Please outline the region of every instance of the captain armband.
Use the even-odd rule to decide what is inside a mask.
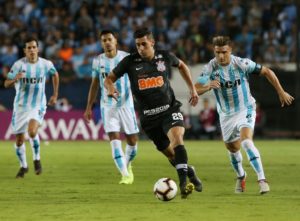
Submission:
[[[252,73],[252,74],[256,74],[259,75],[260,74],[262,69],[262,65],[258,64],[256,64],[254,69]]]

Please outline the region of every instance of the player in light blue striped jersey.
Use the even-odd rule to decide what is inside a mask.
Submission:
[[[25,42],[24,49],[25,57],[22,58],[14,63],[9,73],[5,82],[5,87],[10,87],[14,86],[16,91],[14,102],[12,121],[12,126],[13,132],[16,136],[16,145],[15,143],[16,154],[20,163],[20,168],[15,178],[23,178],[24,174],[28,172],[28,167],[26,157],[25,142],[24,144],[25,136],[25,132],[28,132],[30,143],[32,147],[35,172],[38,176],[42,172],[42,168],[40,160],[40,140],[38,134],[38,127],[42,124],[46,109],[47,106],[45,92],[45,83],[48,76],[52,76],[53,90],[53,94],[50,98],[48,104],[53,106],[56,102],[58,94],[59,76],[52,62],[38,56],[38,41],[34,38],[28,37]]]
[[[117,49],[117,40],[114,32],[107,30],[103,30],[100,34],[100,39],[104,52],[93,59],[92,74],[92,80],[89,92],[86,110],[84,114],[84,117],[88,123],[92,118],[92,106],[96,99],[98,91],[100,86],[101,93],[100,102],[102,120],[105,132],[108,134],[112,151],[112,156],[117,167],[122,176],[120,184],[132,184],[134,180],[131,164],[132,160],[135,158],[137,151],[137,135],[139,131],[135,114],[134,105],[128,75],[126,74],[115,83],[116,87],[118,88],[119,94],[117,101],[107,95],[107,91],[104,86],[104,81],[106,77],[121,60],[129,54],[125,52]],[[126,137],[127,144],[125,150],[125,155],[122,146],[122,140],[121,142],[120,132],[124,132]]]
[[[275,89],[279,97],[282,107],[285,105],[291,105],[294,99],[291,95],[284,91],[278,79],[272,70],[266,67],[256,63],[249,59],[237,57],[231,54],[232,50],[230,38],[225,36],[218,36],[213,38],[213,42],[215,58],[208,63],[200,75],[196,84],[197,91],[199,95],[204,93],[212,89],[216,98],[217,108],[220,118],[220,123],[224,142],[228,150],[231,163],[237,175],[237,180],[235,190],[236,193],[244,192],[245,186],[246,173],[242,166],[242,155],[240,151],[240,145],[245,151],[250,163],[257,175],[261,194],[271,191],[266,180],[259,151],[255,146],[253,142],[253,135],[256,113],[255,99],[251,96],[249,85],[249,79],[250,75],[260,75],[266,77]]]

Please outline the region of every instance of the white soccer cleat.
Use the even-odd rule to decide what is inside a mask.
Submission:
[[[265,179],[261,180],[259,180],[258,183],[260,187],[260,194],[264,194],[270,191],[270,189],[269,185]]]

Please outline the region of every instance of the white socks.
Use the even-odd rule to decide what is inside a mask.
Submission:
[[[112,156],[116,165],[118,169],[122,175],[123,176],[129,176],[127,168],[126,160],[124,156],[124,154],[122,148],[122,144],[121,140],[112,140],[110,143],[112,150]]]
[[[239,149],[237,152],[233,153],[229,151],[228,151],[231,163],[231,164],[237,175],[237,177],[243,177],[245,174],[245,172],[242,166],[242,162],[243,158],[241,153]]]
[[[24,143],[19,147],[18,148],[16,144],[14,145],[16,152],[16,154],[20,163],[20,166],[24,168],[27,168],[26,152],[26,150],[25,143]]]
[[[253,141],[249,139],[246,139],[241,142],[241,145],[243,149],[244,149],[246,153],[252,167],[257,174],[258,180],[266,179],[265,178],[264,172],[263,168],[259,151],[258,150],[254,145]]]
[[[125,151],[126,165],[128,166],[131,161],[133,161],[133,160],[135,157],[137,153],[137,144],[133,146],[127,144],[126,147]]]
[[[33,156],[33,160],[40,160],[40,141],[38,133],[34,138],[35,139],[30,138],[29,140],[32,148]]]

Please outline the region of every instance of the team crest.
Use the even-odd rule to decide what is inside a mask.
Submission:
[[[155,63],[157,64],[157,70],[161,72],[163,72],[167,69],[166,68],[164,61],[159,61]]]

